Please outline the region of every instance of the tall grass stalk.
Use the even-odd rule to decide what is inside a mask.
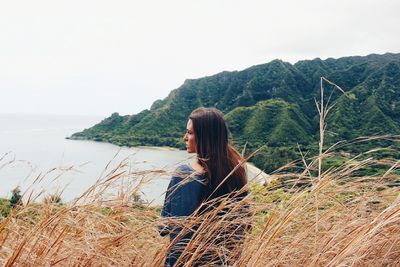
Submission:
[[[315,99],[316,106],[318,110],[319,116],[319,143],[318,166],[318,180],[322,179],[321,178],[322,172],[322,162],[326,155],[323,150],[324,144],[324,139],[327,123],[326,123],[329,112],[334,105],[329,105],[331,97],[332,97],[333,91],[331,93],[325,105],[324,86],[324,82],[325,82],[333,86],[334,90],[336,89],[345,94],[344,90],[334,83],[323,77],[320,77],[320,104]],[[314,245],[314,250],[317,251],[318,229],[319,225],[318,221],[319,217],[318,207],[319,209],[318,200],[318,195],[319,194],[315,193],[315,236],[316,234]]]

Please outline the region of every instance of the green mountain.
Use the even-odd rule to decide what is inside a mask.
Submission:
[[[70,139],[85,139],[108,142],[119,145],[134,146],[143,145],[183,147],[182,137],[185,130],[187,117],[193,109],[201,106],[218,108],[224,112],[231,129],[235,145],[240,149],[246,144],[249,152],[264,144],[268,146],[253,160],[259,166],[269,171],[297,155],[292,149],[297,145],[314,146],[318,139],[318,115],[314,99],[319,99],[320,77],[323,76],[334,82],[346,91],[346,96],[326,84],[327,100],[331,91],[330,101],[337,101],[335,108],[331,112],[328,122],[331,133],[327,138],[328,143],[360,136],[400,133],[400,54],[387,53],[382,55],[357,56],[323,60],[319,59],[299,61],[295,65],[279,60],[275,60],[268,63],[251,67],[242,71],[222,72],[215,75],[198,79],[186,80],[182,86],[172,91],[165,99],[155,101],[150,109],[134,115],[121,116],[116,112],[95,126],[72,135]]]

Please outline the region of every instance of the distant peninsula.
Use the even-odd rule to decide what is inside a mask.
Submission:
[[[70,139],[107,142],[122,146],[166,146],[180,148],[184,147],[182,139],[188,115],[194,109],[201,106],[218,108],[224,112],[232,133],[235,146],[240,150],[246,147],[247,154],[265,144],[265,148],[252,160],[258,167],[270,171],[288,161],[298,157],[298,145],[313,150],[318,142],[318,112],[315,106],[315,99],[319,99],[320,79],[321,75],[334,82],[346,91],[346,96],[336,92],[330,97],[330,101],[336,101],[336,105],[332,111],[328,121],[330,134],[326,137],[328,143],[351,139],[361,136],[392,134],[400,134],[400,54],[387,53],[382,55],[373,54],[366,56],[356,56],[322,60],[318,58],[311,60],[305,60],[292,64],[279,60],[274,60],[268,63],[254,66],[241,71],[223,72],[203,78],[186,80],[183,85],[172,91],[165,99],[155,101],[149,110],[144,110],[137,114],[122,116],[115,113],[92,127],[71,135]]]

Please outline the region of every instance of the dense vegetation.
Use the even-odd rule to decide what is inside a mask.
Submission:
[[[298,143],[303,150],[312,151],[317,150],[318,123],[319,117],[314,101],[319,98],[320,77],[323,76],[334,82],[346,91],[346,95],[334,90],[329,100],[337,102],[328,119],[330,133],[327,136],[326,145],[342,140],[350,140],[356,137],[400,133],[400,54],[387,53],[383,55],[358,56],[324,60],[318,59],[300,61],[293,65],[277,59],[269,63],[251,67],[242,71],[224,72],[211,76],[192,80],[186,80],[182,86],[172,91],[165,99],[155,101],[150,109],[134,115],[121,116],[116,112],[95,126],[72,135],[70,139],[87,139],[114,143],[118,145],[133,146],[143,145],[183,147],[182,136],[184,132],[187,118],[191,111],[199,106],[216,107],[224,112],[232,132],[235,144],[240,151],[246,144],[247,154],[261,146],[266,145],[253,159],[257,166],[270,171],[293,159],[298,159]],[[379,146],[392,146],[398,150],[398,143],[380,141]],[[347,153],[351,152],[357,148],[350,145],[342,149]],[[396,157],[398,153],[394,152],[392,156]],[[330,87],[326,85],[328,93]]]

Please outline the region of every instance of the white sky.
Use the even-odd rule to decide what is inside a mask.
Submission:
[[[356,55],[366,55],[371,53],[400,52],[400,1],[396,0],[278,0],[273,1],[237,0],[153,0],[133,1],[69,0],[65,1],[51,0],[0,1],[0,113],[28,113],[94,115],[108,116],[113,112],[132,114],[149,107],[153,101],[167,96],[170,91],[179,87],[186,78],[198,78],[227,70],[241,70],[253,65],[265,63],[277,58],[294,63],[298,60]]]

